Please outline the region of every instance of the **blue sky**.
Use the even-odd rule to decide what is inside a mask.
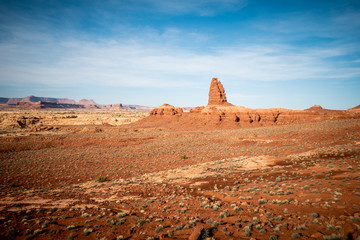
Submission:
[[[177,106],[199,106],[207,104],[209,86],[212,77],[218,77],[224,85],[229,102],[236,105],[257,108],[280,107],[294,109],[304,109],[316,104],[333,109],[346,109],[360,105],[360,1],[354,0],[294,0],[290,1],[246,0],[166,0],[92,0],[77,1],[73,0],[0,0],[0,97],[24,97],[30,95],[49,97],[65,97],[74,99],[91,98],[102,104],[117,103],[156,106],[167,103]]]

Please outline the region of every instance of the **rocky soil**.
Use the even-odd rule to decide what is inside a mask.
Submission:
[[[85,110],[81,109],[59,110],[54,109],[48,110],[36,110],[28,109],[26,110],[10,109],[0,111],[0,136],[20,136],[56,134],[56,133],[61,134],[68,131],[70,126],[72,131],[92,132],[97,131],[97,126],[118,126],[131,123],[143,118],[149,115],[147,111],[129,110]]]
[[[43,127],[54,126],[49,130],[30,131],[34,126],[19,128],[3,128],[0,141],[0,239],[9,239],[285,239],[360,239],[360,119],[341,119],[277,126],[229,129],[187,131],[158,127],[142,127],[131,125],[100,124],[101,119],[119,119],[120,117],[97,112],[89,115],[94,122],[83,125],[75,124],[76,120],[83,119],[81,113],[50,114],[42,117],[34,112],[29,115],[41,119]],[[45,124],[51,115],[52,121],[62,119],[73,121],[66,124]],[[3,123],[11,120],[2,115]],[[77,115],[74,119],[65,117]]]

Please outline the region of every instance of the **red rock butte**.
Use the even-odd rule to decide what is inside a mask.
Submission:
[[[227,100],[224,88],[221,82],[216,78],[212,78],[212,80],[210,86],[209,95],[208,106],[211,105],[219,105],[232,106],[232,104],[228,103]]]
[[[208,105],[205,107],[197,107],[189,112],[184,112],[182,108],[175,107],[168,104],[164,104],[152,110],[149,116],[134,123],[131,125],[142,127],[162,127],[171,129],[184,130],[219,129],[234,129],[244,127],[254,127],[280,125],[292,124],[318,121],[334,119],[360,118],[360,112],[356,108],[342,111],[325,109],[317,105],[313,107],[305,110],[293,110],[280,108],[262,109],[254,109],[233,105],[227,101],[225,90],[221,82],[217,78],[213,78],[210,85]]]

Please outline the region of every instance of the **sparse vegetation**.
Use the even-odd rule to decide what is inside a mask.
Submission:
[[[161,225],[160,225],[156,227],[155,233],[160,233],[163,229],[164,227]]]
[[[263,204],[267,203],[267,200],[265,199],[259,199],[258,202],[259,204]]]
[[[249,226],[245,226],[243,229],[244,233],[245,231],[245,236],[249,237],[250,235],[251,237],[251,227]]]
[[[108,177],[104,176],[101,176],[97,177],[96,181],[99,182],[104,182],[109,181]]]
[[[322,239],[325,240],[344,240],[344,237],[342,235],[333,233],[334,234],[328,235],[324,235]]]
[[[139,219],[137,222],[137,225],[140,229],[147,221],[143,219]]]
[[[92,230],[94,229],[89,228],[85,228],[83,231],[83,235],[86,236],[87,236],[94,231]]]
[[[1,198],[4,215],[0,234],[10,238],[13,228],[20,237],[34,238],[35,230],[41,228],[40,237],[62,239],[91,237],[100,239],[107,234],[108,238],[156,239],[161,237],[176,238],[187,237],[206,222],[206,227],[199,233],[201,237],[217,239],[227,238],[242,239],[244,235],[258,239],[299,239],[320,232],[325,235],[316,238],[331,239],[343,239],[342,231],[358,232],[360,219],[356,209],[360,207],[357,194],[360,189],[360,177],[357,176],[360,168],[360,153],[352,146],[359,139],[358,120],[331,121],[324,123],[315,123],[300,125],[265,127],[253,129],[242,128],[224,131],[199,131],[174,133],[166,129],[162,131],[138,128],[134,131],[110,126],[101,132],[93,134],[79,132],[53,136],[27,136],[39,143],[39,149],[23,149],[22,145],[31,144],[19,137],[19,151],[14,147],[12,151],[3,153],[4,162]],[[91,180],[100,175],[111,179],[110,183],[100,184]],[[77,178],[68,178],[69,165],[79,173]],[[16,139],[9,137],[0,146],[11,144]],[[343,126],[349,127],[345,137],[340,136]],[[17,187],[11,187],[12,181],[11,175],[17,178]],[[184,152],[191,157],[184,161],[180,161]],[[252,138],[254,130],[261,137]],[[21,182],[21,176],[29,182]],[[343,214],[344,207],[349,214]]]

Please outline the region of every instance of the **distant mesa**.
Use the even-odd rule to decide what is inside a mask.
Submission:
[[[107,109],[126,109],[126,107],[125,107],[121,104],[109,104],[104,107]]]
[[[73,100],[65,98],[53,98],[43,97],[29,96],[24,98],[23,98],[18,102],[33,102],[33,103],[41,101],[42,102],[60,103],[67,104],[76,104],[75,100]]]
[[[20,103],[29,103],[46,102],[50,103],[67,104],[76,104],[76,101],[71,99],[63,98],[57,98],[43,97],[39,97],[31,95],[23,98],[1,98],[1,103],[6,103],[10,105],[16,105]]]
[[[125,105],[126,108],[139,110],[144,111],[150,111],[154,109],[155,108],[150,106],[134,105]]]
[[[80,105],[99,105],[95,102],[93,102],[95,101],[91,99],[91,100],[86,99],[82,99],[77,103]]]
[[[44,109],[59,108],[68,109],[66,108],[73,109],[106,109],[113,110],[134,109],[148,111],[152,109],[151,107],[135,105],[125,106],[120,103],[115,104],[103,105],[96,103],[94,100],[82,99],[78,102],[72,99],[64,98],[39,97],[32,95],[22,98],[8,98],[0,97],[1,108],[9,108],[32,109]]]
[[[233,105],[227,101],[225,90],[221,82],[216,78],[212,78],[210,85],[208,104],[206,107],[197,107],[186,112],[182,109],[168,104],[164,104],[152,110],[149,116],[134,123],[135,126],[150,127],[163,127],[173,129],[195,130],[202,129],[231,129],[245,127],[255,127],[279,125],[302,123],[341,118],[360,118],[360,113],[353,111],[345,111],[324,109],[319,104],[305,110],[292,110],[280,108],[264,109],[252,109]]]
[[[11,105],[15,105],[20,102],[21,102],[22,98],[8,98],[7,104]]]

